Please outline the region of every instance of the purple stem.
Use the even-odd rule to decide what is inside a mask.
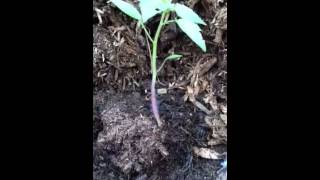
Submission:
[[[162,123],[160,119],[158,108],[156,96],[155,86],[155,82],[156,81],[152,80],[151,89],[151,100],[152,110],[155,117],[158,125],[159,127],[162,126]]]

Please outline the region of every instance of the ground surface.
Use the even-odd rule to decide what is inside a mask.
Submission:
[[[208,51],[204,53],[195,45],[175,26],[169,26],[165,28],[161,36],[158,53],[158,67],[160,66],[165,56],[171,52],[184,55],[180,61],[166,63],[158,75],[157,88],[167,92],[158,94],[159,110],[161,118],[164,122],[164,127],[158,128],[150,108],[150,65],[148,47],[143,34],[136,26],[135,22],[104,1],[93,0],[93,79],[94,83],[93,100],[93,144],[94,154],[93,171],[95,180],[118,179],[191,179],[216,179],[216,172],[220,167],[222,153],[226,152],[227,134],[227,66],[226,1],[206,0],[201,1],[193,0],[179,2],[192,7],[205,21],[208,25],[203,27],[203,35],[206,42]],[[218,160],[200,152],[201,147],[220,155]],[[159,20],[157,16],[147,24],[152,34]],[[105,12],[98,17],[97,9]]]

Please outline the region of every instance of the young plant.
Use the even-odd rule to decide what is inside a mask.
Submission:
[[[171,0],[139,0],[139,11],[131,4],[122,0],[111,0],[111,2],[123,12],[132,18],[138,21],[138,25],[142,27],[148,39],[152,45],[152,53],[150,58],[151,62],[152,81],[151,86],[151,100],[152,110],[159,127],[162,125],[159,114],[158,109],[156,97],[155,85],[157,76],[157,72],[161,69],[164,63],[161,66],[158,71],[156,66],[157,64],[157,50],[158,42],[161,30],[164,26],[170,23],[176,23],[185,34],[206,53],[206,47],[205,42],[201,34],[201,30],[198,24],[206,25],[205,23],[193,10],[186,6],[178,3],[172,3]],[[144,24],[151,18],[158,14],[162,15],[153,39],[146,28]],[[168,60],[178,60],[183,56],[175,54],[172,54],[165,59],[164,62]],[[179,18],[169,19],[170,16],[170,12],[175,12]]]

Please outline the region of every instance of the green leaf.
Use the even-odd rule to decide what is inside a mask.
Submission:
[[[176,4],[175,5],[175,11],[179,17],[184,18],[182,19],[186,19],[194,23],[205,25],[207,24],[193,11],[193,10],[186,6],[178,3]]]
[[[169,1],[165,1],[167,2],[162,2],[158,7],[161,11],[170,10],[170,11],[174,11],[174,4],[173,4]]]
[[[139,4],[141,13],[142,15],[142,19],[143,23],[144,23],[157,14],[161,12],[161,11],[157,9],[158,5],[162,2],[159,0],[140,0]]]
[[[172,9],[174,8],[173,4],[169,1],[159,0],[140,0],[139,4],[142,16],[143,23],[147,22],[150,18],[154,17],[155,15],[160,13],[168,9]]]
[[[170,60],[171,61],[175,61],[179,60],[182,56],[182,55],[177,54],[173,54],[171,55],[167,57],[166,57],[164,61]]]
[[[116,6],[123,12],[129,16],[137,20],[141,20],[141,16],[138,10],[131,4],[121,0],[111,0],[112,3]]]
[[[194,42],[205,52],[206,52],[206,45],[204,40],[200,32],[202,32],[201,31],[200,27],[196,24],[188,20],[184,19],[178,19],[176,21],[181,30],[188,35],[189,38]]]

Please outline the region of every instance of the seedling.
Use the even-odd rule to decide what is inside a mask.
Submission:
[[[176,23],[183,32],[206,53],[206,47],[205,42],[201,34],[201,30],[198,24],[206,25],[205,23],[193,10],[186,6],[179,3],[172,3],[171,0],[139,0],[139,10],[133,5],[129,3],[122,0],[111,0],[111,2],[123,12],[132,18],[138,21],[138,25],[141,26],[152,45],[152,53],[150,58],[151,62],[152,81],[151,86],[151,100],[152,110],[159,127],[162,125],[159,114],[157,104],[155,86],[157,74],[163,66],[166,61],[171,60],[178,60],[183,56],[175,54],[172,54],[165,59],[158,71],[156,66],[157,58],[157,47],[160,34],[162,28],[166,25],[170,23]],[[145,26],[146,22],[157,14],[161,14],[160,22],[159,23],[154,38],[152,38]],[[173,19],[169,19],[171,11],[177,14],[178,18]]]

